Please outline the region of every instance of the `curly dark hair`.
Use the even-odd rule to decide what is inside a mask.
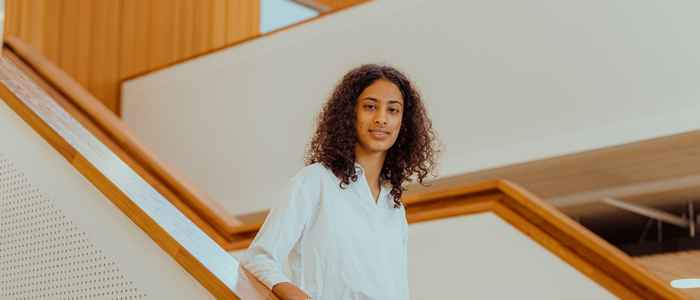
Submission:
[[[367,64],[353,69],[344,76],[322,109],[317,118],[317,128],[306,150],[305,163],[307,165],[319,162],[332,171],[340,180],[340,188],[349,185],[350,181],[356,182],[358,178],[355,168],[355,146],[358,142],[355,126],[355,105],[360,94],[370,85],[380,79],[388,80],[396,85],[401,92],[404,102],[401,128],[396,141],[388,151],[379,178],[392,184],[392,194],[395,208],[402,206],[400,198],[405,190],[402,183],[414,181],[410,178],[414,175],[421,185],[425,177],[433,171],[437,161],[437,137],[419,94],[406,76],[392,67],[373,64]]]

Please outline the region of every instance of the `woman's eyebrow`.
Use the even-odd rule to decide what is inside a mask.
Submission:
[[[365,97],[361,100],[367,100],[377,102],[381,102],[378,99],[371,96],[366,96],[368,97]],[[398,104],[403,106],[403,103],[401,101],[395,100],[392,100],[388,101],[388,104]]]

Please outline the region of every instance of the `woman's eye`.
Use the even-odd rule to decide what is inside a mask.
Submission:
[[[373,105],[365,105],[364,107],[367,109],[373,109],[376,107]]]
[[[388,110],[393,113],[397,113],[400,111],[397,109],[392,108]]]

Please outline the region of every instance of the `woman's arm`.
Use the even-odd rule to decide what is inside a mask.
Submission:
[[[289,282],[283,282],[275,285],[272,289],[273,293],[277,296],[282,300],[303,300],[312,299],[306,293],[293,284]]]
[[[301,174],[297,174],[289,183],[283,193],[282,201],[275,207],[271,211],[267,217],[265,222],[247,251],[241,258],[241,264],[261,281],[277,295],[284,299],[307,299],[308,297],[302,290],[292,284],[290,279],[284,274],[282,264],[301,236],[304,229],[318,200],[307,191],[318,189]]]

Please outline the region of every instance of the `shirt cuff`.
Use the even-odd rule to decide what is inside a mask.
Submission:
[[[274,275],[270,276],[267,276],[263,278],[259,278],[267,288],[271,290],[276,284],[286,282],[293,283],[286,276],[282,275]]]

